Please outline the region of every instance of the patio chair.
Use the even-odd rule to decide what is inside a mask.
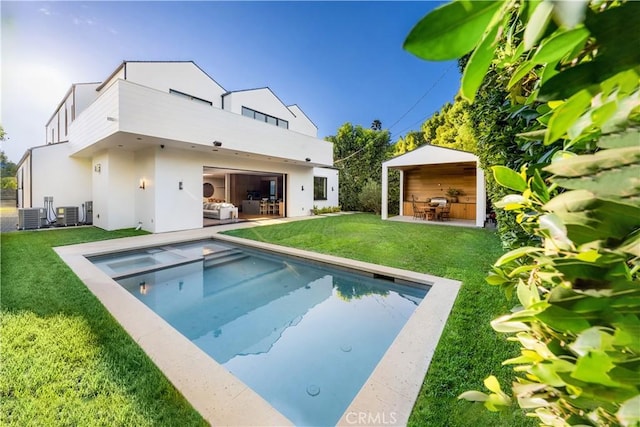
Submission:
[[[440,219],[440,220],[445,221],[446,219],[446,221],[450,220],[450,206],[447,204],[439,209],[438,215]]]
[[[425,208],[421,207],[419,207],[414,196],[412,194],[412,198],[413,218],[416,219],[426,219],[427,212]]]

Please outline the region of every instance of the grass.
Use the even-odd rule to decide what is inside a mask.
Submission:
[[[492,264],[502,253],[499,241],[494,232],[487,230],[444,226],[389,222],[372,215],[356,214],[294,222],[278,225],[230,231],[226,234],[379,264],[432,274],[462,281],[463,284],[438,346],[409,421],[410,426],[535,426],[535,422],[518,410],[505,413],[490,413],[482,405],[456,400],[459,394],[470,389],[483,390],[483,379],[490,374],[495,374],[504,386],[508,386],[514,378],[510,368],[501,366],[501,362],[516,355],[517,348],[493,331],[489,324],[492,319],[507,312],[511,305],[499,290],[486,284],[484,279]]]
[[[1,234],[0,389],[0,425],[137,425],[206,425],[201,418],[169,383],[148,358],[51,248],[57,246],[142,234],[131,230],[107,232],[94,228],[72,228],[61,230],[9,233]],[[412,426],[534,426],[533,421],[524,417],[520,411],[503,414],[489,413],[479,405],[457,400],[456,396],[465,390],[482,388],[482,379],[493,373],[506,385],[512,380],[510,369],[499,366],[502,360],[513,356],[514,348],[490,329],[489,320],[508,310],[509,304],[498,290],[485,284],[484,277],[491,264],[501,253],[498,237],[486,230],[388,222],[371,215],[358,214],[323,218],[229,232],[238,236],[448,277],[462,281],[463,285],[438,347],[410,420]]]
[[[72,229],[9,233],[1,234],[1,258],[0,364],[0,398],[2,402],[0,425],[17,425],[59,426],[70,425],[141,426],[206,425],[203,419],[176,390],[84,285],[58,257],[51,247],[142,234],[133,230],[107,232],[94,228],[72,228]]]

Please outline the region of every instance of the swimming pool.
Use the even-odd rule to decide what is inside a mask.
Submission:
[[[343,414],[400,331],[428,292],[427,286],[394,281],[389,277],[380,278],[343,269],[221,242],[209,240],[163,246],[92,258],[94,264],[115,279],[131,294],[150,308],[182,334],[258,393],[296,425],[335,425]]]
[[[54,250],[162,372],[166,377],[200,414],[212,425],[275,426],[294,425],[290,421],[250,387],[209,356],[119,284],[112,277],[122,273],[108,273],[90,261],[113,253],[130,254],[156,247],[172,247],[179,243],[213,238],[217,242],[229,242],[372,274],[419,283],[431,286],[426,296],[416,309],[340,419],[339,425],[362,425],[367,424],[406,425],[439,340],[461,285],[458,281],[422,273],[223,235],[219,231],[250,226],[252,224],[234,224],[214,229],[210,228],[123,238],[56,247]],[[154,263],[156,269],[173,261],[158,259]],[[182,261],[195,254],[175,251]]]

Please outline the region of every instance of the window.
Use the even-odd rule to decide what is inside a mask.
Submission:
[[[314,177],[314,200],[327,200],[327,177]]]
[[[173,89],[168,90],[171,94],[186,98],[195,101],[210,105],[211,106],[213,105],[212,102],[204,99],[187,94]]]
[[[241,115],[252,118],[259,121],[264,122],[284,128],[288,130],[288,121],[256,111],[246,107],[242,106],[242,110]]]

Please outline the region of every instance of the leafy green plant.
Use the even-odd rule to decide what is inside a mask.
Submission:
[[[446,194],[452,197],[456,197],[464,194],[462,190],[455,188],[448,188]]]
[[[381,186],[379,183],[369,178],[364,185],[359,195],[359,201],[363,211],[368,212],[373,212],[377,214],[381,213],[381,190],[382,192]]]
[[[548,150],[515,169],[499,165],[492,169],[495,181],[510,191],[497,206],[516,214],[517,223],[541,244],[519,247],[497,259],[488,282],[504,289],[508,296],[515,294],[519,303],[510,313],[493,320],[492,327],[520,345],[521,355],[502,362],[520,373],[508,396],[491,376],[484,382],[490,394],[477,391],[465,392],[459,397],[482,402],[492,411],[510,407],[514,401],[545,425],[557,426],[578,425],[640,425],[640,187],[640,131],[640,49],[640,4],[633,2],[558,2],[546,1],[458,2],[439,7],[417,24],[405,42],[405,48],[425,59],[450,59],[472,52],[464,71],[461,94],[472,101],[489,68],[516,65],[507,84],[513,111],[535,110],[539,127],[518,136]]]
[[[312,210],[312,211],[314,215],[317,215],[329,213],[336,213],[341,211],[341,207],[339,206],[329,206],[321,208],[320,208],[316,205],[315,204]]]

